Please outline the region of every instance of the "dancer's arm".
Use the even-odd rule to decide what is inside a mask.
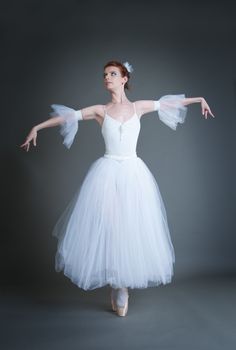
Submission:
[[[183,123],[185,120],[187,112],[187,105],[194,103],[201,103],[202,116],[203,114],[207,120],[207,112],[213,117],[215,117],[211,111],[211,110],[205,99],[202,97],[185,98],[185,94],[181,94],[177,95],[167,95],[163,96],[158,100],[141,100],[136,102],[136,105],[140,112],[141,116],[150,112],[157,111],[159,116],[159,119],[175,131],[178,123]]]
[[[91,106],[78,110],[73,109],[63,105],[53,104],[51,106],[54,111],[50,113],[50,118],[42,123],[36,125],[32,128],[27,136],[25,142],[19,147],[24,147],[28,151],[30,146],[30,142],[33,141],[33,145],[36,146],[37,133],[40,129],[51,127],[60,126],[60,133],[64,138],[63,144],[68,148],[70,148],[73,142],[75,136],[78,130],[79,125],[78,121],[95,119],[102,109],[102,105],[95,105]]]

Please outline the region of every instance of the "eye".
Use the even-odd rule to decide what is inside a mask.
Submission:
[[[117,72],[113,71],[112,70],[111,75],[115,76],[113,75],[117,75]],[[105,78],[108,73],[103,73],[103,78]]]

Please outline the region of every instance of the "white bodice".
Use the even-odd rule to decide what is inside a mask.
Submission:
[[[124,122],[121,122],[113,118],[106,113],[105,114],[101,130],[105,143],[105,152],[104,156],[107,157],[117,159],[124,159],[137,156],[136,151],[137,142],[140,130],[140,119],[135,111],[133,116]]]

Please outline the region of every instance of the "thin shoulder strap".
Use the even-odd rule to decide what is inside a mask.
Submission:
[[[137,115],[136,109],[135,102],[133,102],[134,110]]]

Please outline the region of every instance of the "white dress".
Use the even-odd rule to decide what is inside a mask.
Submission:
[[[74,283],[79,287],[85,290],[93,289],[108,285],[115,288],[127,287],[132,288],[147,288],[170,282],[173,274],[173,265],[175,261],[175,255],[169,231],[166,212],[158,185],[154,177],[142,159],[136,155],[136,147],[141,125],[133,102],[134,114],[128,120],[122,123],[105,113],[101,130],[105,143],[105,154],[92,163],[83,181],[59,218],[52,233],[58,240],[57,250],[55,258],[55,268],[57,272],[61,271]],[[177,123],[183,123],[188,109],[181,102],[185,94],[164,96],[156,102],[159,119],[175,130]],[[60,131],[64,138],[64,143],[69,149],[72,143],[80,122],[74,109],[61,105],[52,105],[54,111],[51,116],[63,115],[65,121],[61,126]]]

